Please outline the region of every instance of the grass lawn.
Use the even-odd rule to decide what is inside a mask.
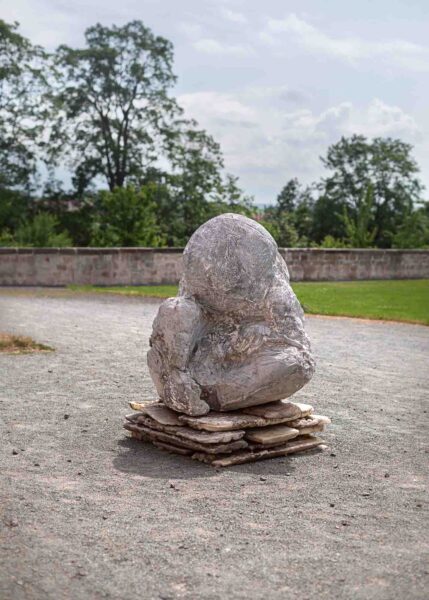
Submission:
[[[311,282],[293,283],[293,288],[303,306],[306,313],[325,315],[358,317],[363,318],[402,321],[429,325],[429,280],[390,280],[384,281],[324,282]],[[69,286],[74,290],[79,291],[102,292],[165,298],[177,294],[177,286],[135,286],[113,287]]]
[[[111,293],[127,295],[133,295],[160,298],[168,298],[176,295],[178,290],[178,286],[172,285],[148,286],[123,286],[101,287],[86,285],[69,285],[68,288],[74,291],[83,292]]]
[[[293,288],[306,312],[312,314],[358,317],[363,318],[402,321],[429,325],[429,280],[394,280],[390,281],[321,282],[314,283],[310,282],[298,283],[293,284]]]

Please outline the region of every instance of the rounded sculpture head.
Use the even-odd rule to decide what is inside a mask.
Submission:
[[[193,295],[202,304],[217,311],[232,312],[258,306],[265,297],[274,277],[278,255],[277,244],[267,230],[255,221],[241,215],[227,213],[214,218],[203,224],[191,237],[184,251],[184,274],[182,282],[182,293]]]

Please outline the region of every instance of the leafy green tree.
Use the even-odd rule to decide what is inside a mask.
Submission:
[[[266,209],[264,218],[266,223],[271,223],[272,233],[280,247],[288,247],[305,246],[309,244],[312,227],[312,222],[313,200],[311,194],[311,188],[307,187],[302,187],[298,180],[295,178],[288,181],[277,197],[276,204]]]
[[[372,211],[374,206],[374,195],[372,185],[368,184],[367,189],[363,192],[363,196],[359,204],[356,209],[354,216],[350,216],[345,206],[344,208],[343,217],[345,228],[347,242],[351,247],[360,248],[364,248],[373,246],[377,231],[376,227],[371,227],[371,223],[373,219]]]
[[[43,122],[47,115],[43,95],[46,91],[45,66],[46,54],[40,47],[34,46],[24,37],[18,33],[18,23],[9,24],[0,19],[0,187],[28,190],[33,186],[37,170],[38,151],[42,143],[41,138]]]
[[[429,203],[426,203],[426,208],[420,208],[410,213],[405,219],[403,223],[398,229],[393,238],[393,248],[429,248]]]
[[[295,247],[299,245],[299,236],[294,224],[294,216],[292,213],[284,212],[278,215],[273,219],[263,220],[262,223],[269,231],[276,241],[279,247]]]
[[[4,234],[0,244],[12,246],[33,247],[63,247],[72,245],[72,241],[66,232],[60,230],[58,221],[54,216],[46,213],[40,213],[31,220],[20,225],[16,230],[14,234]]]
[[[226,212],[234,212],[250,215],[254,209],[251,198],[245,196],[238,186],[236,178],[223,174],[223,161],[218,144],[203,131],[193,130],[185,132],[178,145],[173,163],[174,171],[164,172],[153,169],[147,172],[145,181],[152,184],[152,197],[156,205],[156,213],[158,222],[169,246],[184,246],[195,230],[208,219]]]
[[[0,232],[7,230],[12,231],[16,230],[29,216],[31,199],[28,195],[22,192],[14,190],[3,188],[0,185]]]
[[[52,157],[58,159],[66,155],[74,169],[74,182],[77,189],[83,192],[96,177],[105,179],[110,190],[130,184],[140,184],[147,170],[158,163],[160,155],[168,158],[169,149],[174,145],[174,129],[179,127],[181,112],[174,99],[167,94],[176,81],[172,71],[173,53],[172,44],[167,40],[154,34],[138,20],[122,26],[106,27],[98,24],[85,30],[86,48],[76,49],[65,46],[59,47],[56,54],[57,76],[57,90],[51,95],[56,111],[56,120],[51,137]]]
[[[102,191],[98,194],[95,205],[96,214],[92,226],[91,246],[152,246],[156,247],[165,245],[165,239],[157,222],[155,210],[156,206],[153,200],[154,189],[153,184],[148,184],[139,190],[131,186],[123,188],[116,188],[112,191]]]
[[[398,139],[380,138],[369,140],[360,135],[344,138],[329,148],[326,157],[321,159],[324,165],[332,174],[323,179],[319,187],[322,193],[315,206],[314,215],[314,235],[317,242],[329,234],[340,239],[346,235],[344,216],[344,208],[350,217],[356,219],[361,205],[361,200],[371,184],[373,192],[373,200],[372,217],[368,223],[370,230],[376,229],[374,244],[380,247],[390,247],[394,233],[412,209],[413,205],[420,200],[423,187],[417,176],[419,170],[417,164],[411,154],[412,147]]]
[[[300,200],[301,194],[301,187],[297,178],[293,178],[287,182],[277,197],[276,204],[276,210],[280,213],[285,211],[291,213],[295,210]]]
[[[350,247],[344,240],[338,239],[330,235],[326,235],[324,239],[322,241],[317,247],[329,249],[341,248],[345,248]]]
[[[68,232],[72,240],[74,246],[88,246],[91,239],[91,233],[92,223],[95,217],[95,202],[96,194],[87,193],[82,198],[75,193],[63,191],[60,181],[48,181],[43,190],[43,194],[32,203],[36,205],[38,211],[45,212],[53,215],[57,219],[60,228]]]

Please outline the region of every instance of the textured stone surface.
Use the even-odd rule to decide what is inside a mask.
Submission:
[[[152,404],[141,407],[142,412],[161,424],[164,425],[177,426],[182,425],[178,418],[178,415],[167,407],[160,404]]]
[[[164,415],[161,409],[172,413],[174,421],[178,423],[173,425],[163,424],[151,417],[144,410],[125,417],[124,428],[143,441],[148,441],[169,452],[185,454],[177,448],[197,451],[197,460],[211,464],[226,457],[225,454],[229,454],[227,463],[217,466],[229,466],[235,464],[279,456],[289,453],[307,449],[311,434],[322,431],[331,419],[319,415],[315,417],[311,414],[313,407],[307,404],[282,401],[265,406],[264,416],[245,414],[245,410],[226,413],[211,413],[200,417],[192,417],[170,411],[162,404],[147,405],[150,413],[153,408],[155,416]],[[274,453],[267,455],[261,452],[266,450],[281,451],[280,455]],[[286,445],[294,438],[301,443],[294,446]],[[292,414],[308,415],[291,421]],[[204,428],[220,428],[220,431],[208,431]],[[243,457],[244,449],[247,454]],[[243,429],[236,429],[240,425]],[[292,423],[298,426],[292,427]]]
[[[302,418],[289,422],[288,425],[295,428],[300,430],[309,427],[319,425],[327,425],[331,423],[331,419],[325,416],[312,414],[310,414],[306,417]]]
[[[290,396],[304,386],[312,377],[314,369],[309,340],[304,329],[303,311],[289,284],[288,270],[274,240],[266,230],[256,222],[240,215],[225,214],[208,221],[195,232],[187,244],[183,256],[184,271],[178,296],[163,302],[154,321],[148,357],[148,366],[160,398],[172,409],[193,416],[208,414],[209,410],[226,411],[276,401]]]
[[[206,452],[210,454],[224,454],[232,452],[239,449],[246,448],[248,445],[245,440],[238,440],[223,444],[203,444],[179,437],[173,434],[167,433],[161,431],[155,430],[140,424],[125,423],[124,427],[130,431],[131,431],[143,434],[144,438],[142,439],[156,440],[170,444],[175,446],[193,449],[193,450]]]
[[[216,457],[213,461],[200,453],[195,453],[191,457],[202,462],[208,462],[215,467],[223,467],[241,464],[283,456],[312,449],[323,444],[323,440],[319,438],[310,436],[307,438],[297,439],[275,447],[254,451],[248,450],[244,450],[240,452],[236,452],[226,457]]]
[[[126,416],[126,419],[134,423],[143,425],[151,428],[157,430],[172,434],[182,438],[187,439],[204,444],[227,443],[233,441],[238,440],[244,437],[245,431],[238,430],[221,432],[212,432],[195,429],[188,427],[179,421],[179,426],[164,425],[141,413],[134,416]]]
[[[302,417],[303,413],[298,404],[287,401],[279,401],[281,402],[270,403],[270,404],[251,407],[243,410],[248,414],[260,416],[269,419],[281,419],[284,421],[297,419]]]
[[[300,432],[296,429],[283,425],[276,425],[257,429],[253,429],[246,431],[245,439],[266,446],[271,446],[285,442],[298,436]]]
[[[300,436],[305,435],[321,432],[325,431],[325,425],[321,423],[318,424],[306,426],[299,430]]]
[[[193,417],[182,415],[179,417],[180,421],[187,424],[191,427],[199,430],[212,431],[222,431],[239,430],[244,428],[265,426],[269,423],[261,417],[243,414],[236,414],[228,413],[226,414],[211,412],[203,417]]]
[[[177,284],[183,272],[182,248],[45,248],[0,248],[0,286],[65,286],[71,284],[88,284],[108,286],[123,285]],[[285,259],[291,272],[292,281],[331,281],[386,279],[412,279],[429,278],[429,250],[330,249],[284,248],[279,251]]]

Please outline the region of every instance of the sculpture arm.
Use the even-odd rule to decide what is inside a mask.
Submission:
[[[151,347],[148,354],[148,364],[151,374],[161,398],[166,404],[177,411],[196,416],[206,414],[209,410],[209,406],[200,398],[201,388],[190,375],[188,368],[190,359],[196,344],[200,338],[204,329],[204,322],[201,309],[192,298],[177,297],[168,299],[161,304],[153,326],[153,330],[150,342]]]

